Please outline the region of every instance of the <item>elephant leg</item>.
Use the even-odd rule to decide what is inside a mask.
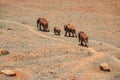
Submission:
[[[47,31],[47,27],[45,27],[45,31]]]
[[[60,35],[60,32],[58,32],[58,35]]]
[[[40,31],[41,29],[41,23],[40,25]]]
[[[39,23],[37,21],[37,28],[39,28]]]
[[[54,33],[56,36],[56,32],[54,28]]]
[[[72,37],[74,37],[74,33],[72,31]]]
[[[86,40],[87,44],[88,42],[88,37]]]
[[[67,36],[67,30],[65,33],[65,36]]]
[[[83,40],[81,40],[81,44],[83,47]]]
[[[86,40],[84,43],[85,43],[85,46],[87,46]]]
[[[58,32],[56,30],[56,35],[58,35]]]
[[[76,31],[74,34],[75,34],[75,37],[77,37]]]
[[[80,43],[81,41],[80,35],[78,39],[79,41]]]
[[[45,31],[48,32],[48,28],[46,26]]]
[[[46,31],[47,31],[47,30],[46,26],[43,26],[43,30]]]
[[[55,35],[55,31],[54,29],[54,33]]]
[[[69,38],[71,35],[69,30],[69,32]]]
[[[88,44],[86,43],[88,43],[86,39],[85,42],[85,46],[88,47]]]
[[[59,32],[57,30],[57,35],[59,35]]]
[[[43,25],[45,26],[46,30],[46,32],[49,32],[48,25],[48,24]]]

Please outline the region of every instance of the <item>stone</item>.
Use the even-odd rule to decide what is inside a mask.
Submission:
[[[16,76],[16,73],[14,71],[10,70],[1,70],[0,72],[8,76]]]
[[[111,70],[107,63],[102,63],[101,65],[100,63],[100,68],[101,70],[110,72]]]
[[[0,56],[9,54],[9,51],[2,49],[0,49]]]

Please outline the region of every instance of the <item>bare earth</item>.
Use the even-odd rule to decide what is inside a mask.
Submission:
[[[120,80],[120,0],[0,0],[0,49],[5,49],[9,51],[10,55],[0,56],[0,70],[9,69],[15,71],[17,75],[15,77],[11,77],[0,74],[0,80]],[[77,38],[68,37],[64,37],[64,32],[63,25],[69,23],[75,26],[77,31],[83,31],[88,34],[89,38],[89,48],[83,47],[78,45],[79,43]],[[36,21],[40,17],[46,18],[49,22],[50,32],[42,32],[37,30]],[[98,66],[102,63],[107,63],[110,67],[112,71],[110,72],[105,72],[100,70]],[[53,30],[54,26],[59,26],[62,30],[62,35],[58,36],[54,35]]]

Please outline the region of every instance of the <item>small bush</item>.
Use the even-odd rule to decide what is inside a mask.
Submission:
[[[88,54],[90,57],[93,53],[94,52],[88,52]]]
[[[11,28],[7,28],[7,30],[14,30]]]
[[[3,29],[4,27],[4,26],[1,22],[0,24],[0,29]]]
[[[3,29],[4,25],[0,23],[0,29]]]

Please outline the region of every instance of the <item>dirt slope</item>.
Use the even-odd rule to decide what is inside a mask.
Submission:
[[[120,34],[120,0],[90,0],[92,1],[86,0],[49,0],[51,1],[45,0],[0,0],[0,48],[10,50],[10,55],[0,56],[0,70],[5,69],[11,69],[17,72],[17,77],[10,77],[0,74],[0,80],[120,80],[120,40],[119,41]],[[78,45],[78,38],[64,37],[63,25],[69,23],[77,27],[76,28],[77,32],[81,30],[85,32],[89,35],[89,49]],[[42,17],[47,18],[49,22],[50,31],[49,33],[38,31],[36,27],[36,21],[38,17]],[[113,71],[110,72],[104,72],[99,70],[99,63],[108,63]],[[58,26],[62,29],[62,36],[55,36],[53,32],[53,27]]]

